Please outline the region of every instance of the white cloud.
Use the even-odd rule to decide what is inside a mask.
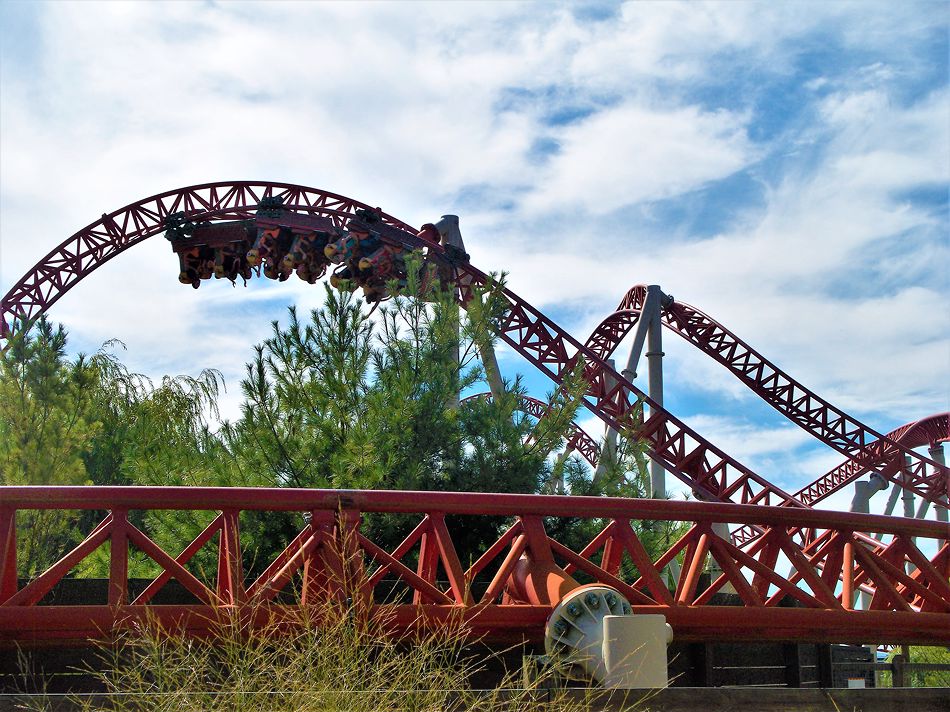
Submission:
[[[550,210],[567,211],[579,209],[595,216],[624,206],[684,193],[712,180],[723,178],[748,165],[755,153],[745,133],[743,118],[728,112],[705,113],[692,106],[665,111],[629,104],[596,113],[587,120],[554,133],[563,147],[540,177],[539,187],[525,199],[525,208],[531,212]]]

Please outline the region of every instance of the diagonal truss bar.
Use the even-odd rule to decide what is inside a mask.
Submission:
[[[803,386],[733,333],[701,311],[685,303],[673,302],[662,311],[663,324],[725,367],[751,390],[790,420],[848,458],[848,463],[818,480],[795,497],[809,504],[873,469],[883,466],[887,469],[883,474],[893,481],[898,481],[891,469],[904,457],[910,458],[907,480],[900,483],[933,503],[947,493],[948,468],[913,450],[914,445],[900,441],[905,432],[900,429],[886,436],[865,425]],[[608,358],[637,322],[646,300],[646,285],[636,285],[627,292],[614,314],[607,317],[595,330],[587,342],[602,360]],[[950,440],[945,413],[936,429],[936,441],[931,427],[931,442]]]
[[[77,564],[102,545],[110,537],[113,518],[111,512],[83,541],[43,573],[4,602],[4,606],[32,606],[36,604]]]
[[[218,515],[173,561],[182,568],[215,534],[219,532],[223,524],[223,515]],[[166,566],[164,571],[145,588],[132,603],[136,605],[143,605],[149,602],[154,596],[173,576],[170,568]]]
[[[553,605],[531,608],[503,595],[524,555],[555,568],[560,562],[627,596],[637,611],[663,613],[685,635],[729,636],[720,623],[729,619],[732,637],[757,621],[756,637],[767,639],[859,639],[938,641],[950,637],[950,588],[945,575],[950,562],[950,545],[944,544],[930,560],[915,542],[943,542],[947,533],[942,523],[778,507],[650,500],[470,493],[242,489],[238,488],[42,488],[0,487],[0,512],[26,509],[107,510],[111,513],[80,544],[0,607],[0,639],[20,641],[68,637],[96,626],[102,631],[144,615],[183,615],[184,610],[211,621],[222,606],[250,615],[279,616],[297,606],[361,592],[371,606],[378,604],[412,630],[424,608],[424,621],[443,620],[452,610],[488,637],[538,630]],[[113,598],[110,606],[36,605],[68,571],[121,528],[129,544],[114,550],[127,558],[135,546],[165,569],[160,577],[175,576],[201,603],[188,606],[148,605],[142,595],[129,605]],[[237,523],[244,511],[310,511],[311,522],[291,539],[244,593],[227,581],[220,596],[184,568],[184,561],[217,534],[226,576],[243,557]],[[128,511],[207,509],[222,512],[176,560],[125,518]],[[458,563],[455,540],[445,520],[449,516],[503,516],[516,522],[490,544],[467,572]],[[360,520],[370,511],[422,515],[392,554],[360,533]],[[632,525],[633,520],[680,521],[693,525],[667,552],[648,554]],[[600,525],[578,552],[548,534],[544,522],[552,518],[588,519]],[[390,587],[364,573],[368,559],[399,577],[418,595],[416,605],[386,600]],[[434,565],[421,575],[399,560],[423,540],[449,579],[447,592],[436,586]],[[716,533],[718,525],[752,524],[769,532],[753,549],[758,558]],[[727,583],[739,593],[744,618],[711,603]],[[668,590],[659,572],[676,557],[683,557],[683,573],[676,591]],[[860,529],[888,534],[891,544],[882,553],[869,548],[853,532]],[[710,554],[724,570],[708,589],[700,590],[698,579]],[[275,595],[301,567],[305,573],[300,599]],[[472,580],[499,563],[479,601],[468,594]],[[872,610],[849,610],[853,595],[873,584]],[[788,530],[805,525],[823,532],[805,545],[796,542]],[[786,596],[801,602],[813,616],[807,619],[782,604]],[[785,576],[774,568],[772,552],[783,553],[792,566]],[[617,563],[625,551],[636,567],[636,573]],[[115,563],[115,572],[127,571],[126,562]],[[837,581],[844,579],[843,592],[836,596]],[[337,582],[312,588],[312,581]],[[601,566],[590,560],[601,552]],[[904,572],[906,561],[918,568]]]
[[[128,524],[127,528],[130,541],[163,568],[163,572],[174,578],[185,588],[205,604],[217,605],[221,602],[214,593],[178,562],[165,552],[151,539],[132,524]],[[151,596],[146,597],[144,592],[133,601],[133,605],[141,605],[148,601]]]

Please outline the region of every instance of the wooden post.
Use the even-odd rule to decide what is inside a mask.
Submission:
[[[692,685],[698,687],[712,687],[716,686],[714,666],[713,644],[706,642],[694,643],[689,645],[692,673]]]
[[[437,542],[430,522],[427,528],[421,535],[418,564],[416,573],[428,583],[435,585],[436,581],[436,576],[439,560],[439,552]],[[425,602],[421,590],[413,590],[413,605],[420,605]]]
[[[800,657],[800,649],[798,643],[787,643],[782,645],[785,662],[785,677],[786,685],[791,688],[800,688],[802,684],[802,679]]]
[[[242,553],[240,547],[239,514],[238,510],[224,510],[223,515],[223,525],[219,533],[219,548],[216,593],[226,605],[237,605],[244,601],[245,593],[243,585]]]
[[[820,688],[829,689],[834,687],[833,665],[832,648],[830,644],[816,644],[818,681]]]
[[[906,686],[905,666],[906,661],[903,654],[898,654],[893,657],[892,662],[893,687],[898,688],[902,688]]]
[[[5,509],[0,512],[0,603],[5,601],[16,593],[18,588],[17,569],[16,533],[15,510]]]
[[[123,510],[114,510],[110,536],[110,572],[109,577],[108,600],[110,607],[128,604],[128,559],[129,553],[127,521],[127,512]]]

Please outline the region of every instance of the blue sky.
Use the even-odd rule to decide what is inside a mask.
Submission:
[[[634,283],[652,283],[710,314],[811,388],[881,431],[950,408],[950,316],[948,32],[949,3],[265,3],[51,3],[6,1],[0,5],[0,284],[3,293],[45,252],[99,215],[165,189],[214,180],[272,179],[319,187],[363,200],[416,225],[456,212],[475,265],[509,273],[510,286],[583,340]],[[90,350],[113,336],[127,343],[126,362],[152,375],[222,369],[234,408],[244,361],[288,304],[316,307],[323,291],[298,282],[238,288],[215,282],[195,291],[176,284],[177,264],[164,240],[155,239],[108,264],[55,305],[50,316],[68,325],[76,348]],[[796,489],[836,464],[840,458],[776,415],[716,365],[668,333],[666,384],[669,409],[781,487]],[[508,377],[522,371],[536,396],[551,387],[503,349],[502,367]]]

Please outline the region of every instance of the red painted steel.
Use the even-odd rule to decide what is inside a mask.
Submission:
[[[199,634],[208,631],[222,607],[243,610],[249,619],[292,614],[297,606],[354,594],[400,631],[453,618],[469,621],[474,633],[495,640],[539,637],[554,602],[535,606],[517,597],[522,587],[512,585],[522,555],[550,571],[550,580],[580,576],[619,589],[639,612],[663,612],[681,639],[746,639],[913,642],[950,641],[950,545],[941,542],[948,529],[934,522],[859,514],[703,502],[469,493],[165,487],[0,487],[0,512],[7,523],[20,511],[36,509],[108,511],[82,542],[29,583],[6,590],[0,605],[0,640],[29,644],[99,635],[146,617]],[[242,569],[253,555],[241,548],[241,515],[250,512],[300,512],[300,531],[252,581]],[[83,606],[37,605],[70,571],[108,541],[112,551],[108,598]],[[128,518],[131,511],[218,511],[205,531],[179,554],[164,551]],[[463,532],[465,516],[501,515],[511,523],[468,569],[461,564],[445,517],[456,516]],[[359,529],[362,516],[375,511],[416,515],[405,540],[390,552]],[[631,521],[687,521],[690,530],[664,553],[650,558]],[[603,527],[586,545],[574,551],[547,534],[549,523],[564,517],[596,520]],[[128,603],[128,558],[137,549],[163,570],[137,599]],[[747,552],[715,533],[717,524],[757,526],[769,532]],[[192,605],[155,605],[151,599],[173,577],[196,597]],[[217,552],[217,567],[204,578],[185,567],[202,546]],[[872,557],[854,531],[883,533],[891,540],[884,555]],[[868,611],[855,610],[848,594],[870,584],[876,592]],[[787,530],[803,525],[822,533],[804,547],[794,542]],[[711,556],[723,572],[704,589],[699,575]],[[683,573],[671,589],[664,580],[664,567],[679,556]],[[16,567],[15,548],[6,548],[0,566],[4,575]],[[791,562],[785,575],[774,568],[778,552]],[[726,605],[714,605],[727,586],[736,592]]]
[[[498,293],[505,304],[497,327],[499,338],[510,345],[549,378],[559,385],[581,359],[585,363],[584,376],[589,384],[583,404],[608,425],[644,442],[651,457],[709,500],[757,504],[780,504],[803,507],[794,497],[728,455],[656,403],[598,356],[594,351],[580,343],[551,320],[507,288]],[[476,288],[489,289],[493,283],[489,277],[470,264],[458,265],[461,304],[466,304]]]
[[[885,461],[859,461],[848,459],[797,492],[794,496],[808,506],[812,506],[850,483],[872,471],[877,472],[893,480],[903,482],[902,476],[905,469],[905,462],[903,454],[898,452]],[[950,413],[941,413],[902,426],[887,434],[889,438],[905,447],[911,448],[925,446],[930,446],[950,440]],[[733,532],[734,542],[744,545],[758,537],[761,533],[747,526]],[[874,551],[879,547],[874,544]]]
[[[584,358],[590,388],[583,404],[608,424],[620,430],[631,430],[648,445],[648,454],[709,500],[805,506],[713,445],[654,402],[556,324],[507,288],[502,295],[506,305],[499,327],[499,336],[558,384]],[[46,310],[79,280],[122,251],[165,229],[165,219],[180,211],[191,221],[248,219],[254,216],[263,198],[283,197],[283,210],[299,212],[304,223],[307,215],[326,215],[341,225],[366,205],[338,195],[295,185],[265,182],[204,184],[161,194],[112,212],[74,235],[44,258],[6,294],[0,307],[0,321],[28,321]],[[441,247],[419,239],[407,224],[381,213],[383,225],[375,227],[385,239],[397,242],[410,250],[423,246],[432,254],[445,254]],[[469,264],[456,265],[460,301],[464,306],[476,287],[488,288],[491,278]],[[280,219],[267,219],[266,224],[284,224]]]
[[[282,196],[288,209],[330,217],[336,226],[341,226],[360,209],[374,210],[385,224],[414,232],[409,226],[375,208],[334,193],[292,184],[270,182],[240,181],[198,185],[162,193],[128,205],[102,217],[74,234],[42,259],[7,292],[0,305],[0,338],[6,338],[15,321],[28,322],[42,314],[78,282],[107,261],[147,238],[165,230],[165,218],[180,211],[195,220],[240,220],[253,218],[261,199]]]
[[[574,451],[581,455],[592,467],[596,467],[600,454],[600,448],[596,440],[574,422],[570,422],[566,439],[566,448]],[[545,416],[549,408],[549,404],[527,395],[521,395],[519,402],[519,410],[538,419]],[[482,393],[463,398],[461,403],[476,399],[491,399],[492,393]]]
[[[888,469],[881,473],[934,503],[947,491],[950,469],[913,450],[914,446],[881,434],[845,413],[799,383],[733,333],[704,313],[688,304],[674,301],[661,311],[663,324],[725,367],[755,393],[790,420],[845,456],[854,463],[847,474],[841,473],[840,487],[879,464],[893,462],[902,456],[910,459],[910,465],[904,468],[906,478]],[[601,358],[608,358],[637,322],[646,297],[646,285],[635,285],[622,299],[616,312],[605,319],[588,339],[588,345]],[[942,439],[947,439],[947,430],[943,429]]]
[[[890,452],[888,460],[858,460],[848,459],[798,492],[796,496],[809,506],[821,500],[862,476],[872,471],[877,472],[893,481],[904,482],[902,475],[905,469],[904,452]],[[950,414],[942,413],[901,426],[887,434],[887,438],[906,448],[929,446],[950,441]],[[934,492],[939,486],[939,479],[934,484]],[[942,483],[947,484],[948,480],[944,479]],[[879,452],[887,452],[882,448]]]

